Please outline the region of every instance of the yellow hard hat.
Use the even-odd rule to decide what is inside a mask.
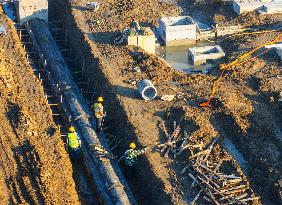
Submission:
[[[136,147],[135,143],[130,143],[129,147],[132,149],[135,149]]]
[[[70,126],[69,130],[70,132],[74,132],[75,130],[76,129],[72,126]]]
[[[98,102],[103,102],[103,97],[98,97]]]

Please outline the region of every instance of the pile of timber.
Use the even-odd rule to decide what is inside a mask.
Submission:
[[[174,159],[179,155],[185,150],[189,148],[203,148],[204,146],[202,142],[200,143],[202,144],[192,144],[191,137],[190,138],[185,130],[184,131],[184,137],[181,137],[181,132],[180,134],[181,128],[179,124],[178,126],[175,120],[173,123],[173,131],[170,135],[166,127],[164,122],[162,120],[162,129],[164,130],[165,136],[165,142],[163,143],[157,144],[157,148],[159,149],[161,153],[163,153],[165,158],[167,158],[171,153]]]
[[[189,164],[183,169],[181,173],[188,171],[188,176],[193,180],[192,187],[198,189],[198,193],[190,204],[194,205],[201,195],[204,199],[210,203],[218,205],[225,204],[240,204],[244,205],[253,204],[254,201],[259,199],[258,197],[254,197],[247,184],[240,176],[230,175],[225,174],[220,171],[224,158],[217,162],[211,157],[211,153],[214,146],[218,139],[218,137],[216,137],[209,146],[204,149],[199,150],[197,153],[192,153],[196,151],[190,150],[193,155],[189,157]]]
[[[247,183],[239,176],[227,174],[221,172],[222,164],[227,159],[222,159],[219,161],[213,157],[212,153],[213,149],[219,138],[217,137],[206,147],[203,142],[197,143],[188,135],[186,129],[181,135],[181,129],[180,125],[177,125],[176,121],[173,121],[173,130],[170,134],[165,124],[162,120],[161,127],[165,135],[165,142],[156,145],[156,146],[166,159],[170,154],[174,159],[186,149],[190,153],[188,165],[181,170],[181,175],[188,171],[188,176],[193,180],[192,187],[198,190],[197,194],[191,203],[193,205],[200,199],[200,196],[210,204],[214,204],[218,205],[225,204],[241,204],[243,205],[254,204],[253,202],[258,200],[260,198],[254,196]]]

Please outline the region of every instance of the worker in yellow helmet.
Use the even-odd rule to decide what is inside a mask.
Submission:
[[[91,108],[95,115],[96,120],[97,124],[97,129],[102,129],[104,119],[105,115],[103,104],[103,97],[98,97],[97,102],[93,104]]]
[[[136,167],[139,155],[144,154],[147,149],[147,148],[139,150],[136,150],[136,146],[135,143],[130,143],[129,148],[131,148],[127,150],[121,159],[124,159],[124,161],[126,168],[126,177],[129,179],[133,179],[135,177],[136,171]]]
[[[146,148],[141,150],[137,150],[135,149],[136,147],[135,143],[130,143],[129,148],[131,148],[127,150],[124,155],[125,159],[125,164],[130,167],[132,167],[136,165],[137,164],[137,160],[138,156],[145,153],[146,149]]]
[[[72,126],[70,126],[67,138],[67,141],[68,147],[70,151],[71,155],[77,155],[79,151],[80,145],[80,139],[76,132],[75,133],[75,128]]]

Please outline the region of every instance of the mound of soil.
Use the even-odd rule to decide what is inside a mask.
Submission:
[[[57,128],[52,119],[51,111],[45,98],[42,86],[33,74],[32,70],[25,57],[25,54],[13,24],[2,12],[0,7],[0,21],[5,27],[7,31],[7,35],[0,38],[0,191],[0,204],[80,204],[74,182],[72,176],[73,173],[71,163],[65,150],[63,141]]]

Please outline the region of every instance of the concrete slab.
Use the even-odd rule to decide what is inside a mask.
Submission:
[[[260,9],[258,9],[259,14],[271,14],[282,13],[282,2],[276,2],[275,4],[271,5],[265,5]]]
[[[47,23],[48,21],[48,0],[19,0],[21,1],[16,1],[15,4],[18,22],[21,24],[23,24],[29,20],[30,19],[34,18],[38,18],[46,21]]]
[[[141,28],[144,29],[144,35],[136,34],[132,34],[127,37],[127,45],[130,45],[138,47],[143,49],[147,52],[151,54],[155,54],[155,47],[156,49],[155,42],[155,36],[152,30],[148,27],[146,28]]]
[[[282,7],[281,8],[282,2],[282,0],[234,0],[233,3],[233,10],[239,15],[243,13],[250,12],[258,10],[261,13],[268,14],[281,13]]]
[[[158,31],[161,38],[162,38],[166,45],[170,44],[171,45],[176,45],[177,41],[181,41],[181,44],[193,43],[196,41],[197,37],[197,25],[190,16],[179,16],[177,17],[164,17],[159,20],[159,24],[160,24]]]
[[[221,47],[217,45],[218,46],[211,46],[197,47],[189,48],[188,51],[188,58],[191,58],[194,65],[198,65],[205,64],[207,60],[214,60],[219,59],[225,56],[225,54]]]

